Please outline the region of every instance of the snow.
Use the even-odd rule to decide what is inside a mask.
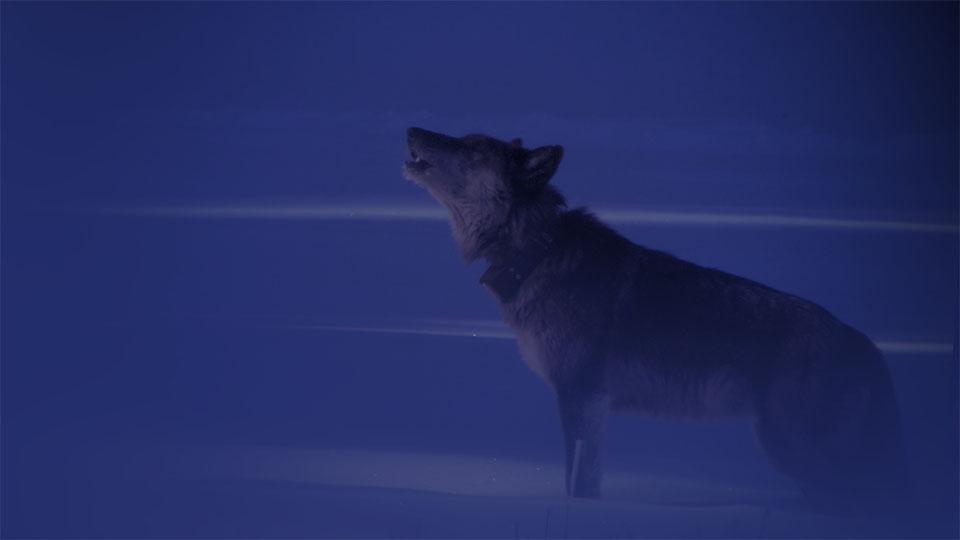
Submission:
[[[500,456],[303,447],[219,445],[146,445],[141,442],[113,440],[75,453],[74,465],[87,471],[81,478],[74,472],[66,488],[72,508],[65,521],[32,523],[37,534],[55,536],[66,527],[95,536],[383,538],[755,538],[892,537],[915,536],[922,531],[944,531],[943,525],[847,519],[813,514],[797,493],[789,490],[752,487],[743,483],[714,484],[693,478],[616,468],[608,471],[605,496],[598,500],[568,499],[562,493],[558,463]]]

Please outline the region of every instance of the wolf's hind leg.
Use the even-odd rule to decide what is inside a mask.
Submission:
[[[602,469],[602,449],[607,419],[610,411],[610,398],[603,394],[586,394],[558,391],[558,402],[565,443],[566,465],[566,487],[568,495],[576,497],[599,497],[601,491]]]
[[[869,371],[858,381],[855,374],[822,374],[810,384],[782,384],[767,396],[757,413],[756,432],[758,441],[777,467],[795,480],[813,505],[822,511],[861,514],[889,512],[904,505],[909,497],[907,469],[899,418],[891,387],[882,376],[871,382]]]

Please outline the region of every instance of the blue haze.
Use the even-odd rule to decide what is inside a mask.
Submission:
[[[3,2],[0,6],[2,290],[2,537],[316,537],[348,534],[324,525],[334,509],[311,505],[311,488],[207,476],[184,447],[279,447],[463,454],[560,463],[560,433],[551,391],[523,366],[512,340],[323,330],[311,326],[387,327],[433,321],[497,320],[495,303],[476,282],[483,265],[463,266],[443,221],[217,218],[149,214],[149,208],[366,205],[433,206],[426,193],[401,178],[407,125],[455,134],[479,133],[565,147],[565,160],[553,181],[573,203],[608,208],[798,216],[958,225],[958,3],[113,3]],[[733,226],[640,224],[617,227],[632,240],[814,300],[879,342],[955,343],[958,320],[958,234]],[[669,424],[627,415],[614,420],[609,437],[610,466],[784,490],[792,487],[765,463],[746,424]],[[930,507],[957,510],[957,359],[941,353],[889,353],[914,461]],[[488,536],[465,521],[456,537]],[[936,532],[957,535],[954,523]]]

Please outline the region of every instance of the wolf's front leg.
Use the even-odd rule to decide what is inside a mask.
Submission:
[[[566,488],[568,496],[579,497],[599,497],[601,491],[602,469],[602,448],[607,418],[610,410],[610,398],[603,393],[587,393],[558,390],[558,402],[565,442],[566,460]]]

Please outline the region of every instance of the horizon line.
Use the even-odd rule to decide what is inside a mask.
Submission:
[[[959,234],[960,225],[928,222],[813,217],[771,213],[750,214],[738,213],[648,210],[625,210],[599,207],[591,212],[607,223],[624,225],[647,224],[675,226],[694,226],[705,225],[724,226],[801,228]],[[112,214],[145,217],[201,219],[339,220],[402,221],[445,221],[446,215],[442,208],[411,205],[292,205],[236,206],[208,205],[204,206],[151,206],[101,209],[101,211]]]
[[[374,326],[356,325],[291,325],[286,327],[302,330],[312,330],[340,332],[435,336],[446,337],[468,337],[484,339],[515,340],[515,335],[506,324],[493,321],[481,325],[479,320],[471,326],[458,324],[454,321],[437,321],[437,324],[418,327],[378,325]],[[895,341],[880,340],[872,342],[884,354],[911,354],[936,355],[953,353],[953,344],[945,342],[911,341]],[[479,328],[475,326],[487,326],[487,328]]]

